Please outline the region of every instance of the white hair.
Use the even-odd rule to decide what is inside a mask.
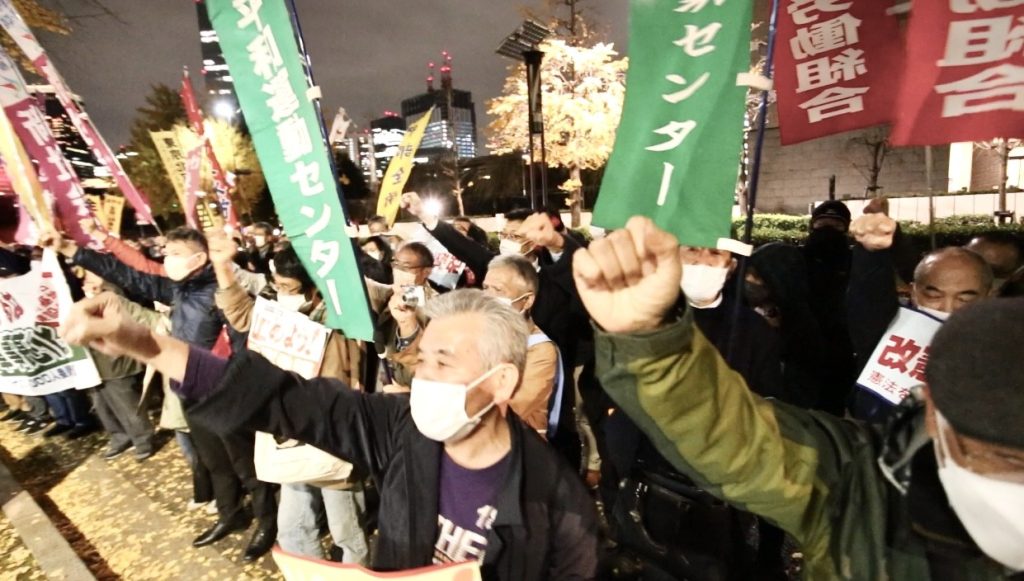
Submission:
[[[482,336],[475,338],[479,353],[486,366],[491,368],[503,363],[511,363],[522,373],[525,367],[529,328],[523,316],[494,297],[476,289],[463,289],[449,292],[427,302],[426,307],[426,314],[430,320],[465,314],[476,314],[485,318],[487,330]]]
[[[519,255],[500,255],[491,260],[488,266],[489,271],[497,269],[506,269],[511,270],[518,282],[520,291],[536,294],[539,288],[539,276],[532,262],[523,256]]]

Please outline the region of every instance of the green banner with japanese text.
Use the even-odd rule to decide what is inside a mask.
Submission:
[[[630,16],[630,61],[623,115],[595,208],[593,224],[606,228],[621,228],[632,215],[646,215],[679,238],[682,244],[715,248],[718,239],[728,237],[741,155],[747,88],[737,85],[737,75],[750,70],[750,28],[752,4],[749,0],[632,0]]]
[[[277,211],[290,241],[320,291],[327,306],[327,326],[342,330],[350,339],[373,340],[373,325],[365,288],[352,243],[346,232],[346,218],[316,111],[309,95],[309,85],[289,12],[283,0],[207,0],[206,4],[226,61]]]

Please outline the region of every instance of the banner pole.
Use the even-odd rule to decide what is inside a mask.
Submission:
[[[754,210],[756,205],[765,132],[770,89],[764,89],[761,94],[761,99],[758,111],[758,129],[746,198],[747,204],[745,226],[743,236],[743,243],[751,244]],[[772,5],[767,43],[767,49],[764,76],[769,79],[773,79],[773,68],[779,4],[779,0],[773,0]]]
[[[321,101],[321,96],[313,74],[310,56],[307,50],[299,19],[295,0],[288,0],[288,10],[294,29],[296,41],[302,58],[303,67],[309,87],[316,93],[307,96],[312,102],[315,109],[321,135],[321,139],[328,152],[328,158],[333,178],[337,187],[346,225],[352,226],[350,214],[341,184],[333,150],[329,141],[329,135],[322,112]],[[354,160],[358,165],[358,159]]]
[[[758,113],[758,129],[748,182],[746,201],[746,214],[742,241],[747,244],[751,244],[752,234],[765,132],[770,88],[762,90]],[[736,273],[735,294],[727,352],[727,361],[732,361],[744,297],[745,281],[749,257],[740,261]],[[780,0],[772,0],[764,72],[765,78],[772,79],[778,16]]]

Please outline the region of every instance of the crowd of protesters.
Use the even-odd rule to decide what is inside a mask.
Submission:
[[[154,429],[171,429],[193,475],[190,509],[209,511],[211,523],[192,543],[199,548],[252,527],[244,560],[255,561],[276,543],[293,553],[393,571],[466,560],[479,561],[486,579],[785,579],[801,573],[808,579],[1009,579],[1024,570],[1024,252],[1021,238],[1000,231],[918,257],[893,220],[874,204],[856,221],[841,202],[824,202],[813,211],[807,242],[765,244],[746,257],[723,249],[687,247],[643,217],[593,242],[564,227],[557,213],[509,212],[494,240],[469,217],[445,221],[429,213],[416,193],[406,193],[401,204],[422,226],[406,241],[382,219],[370,219],[366,237],[354,241],[375,322],[374,342],[358,341],[333,330],[316,377],[300,378],[245,348],[257,296],[323,324],[327,310],[316,283],[280,230],[262,222],[235,233],[180,228],[141,243],[119,239],[88,223],[83,227],[101,250],[80,247],[56,232],[44,233],[40,244],[63,255],[78,302],[62,333],[68,341],[91,347],[103,384],[39,398],[4,395],[8,420],[26,434],[75,439],[101,429],[109,433],[108,460],[131,450],[139,462],[154,455]],[[897,405],[857,385],[856,381],[902,305],[944,321],[931,346],[926,382]],[[351,465],[343,479],[277,484],[259,480],[254,464],[256,432],[313,445]],[[466,266],[453,290],[433,280],[436,243]],[[31,255],[3,250],[0,276],[27,273]],[[163,400],[156,428],[139,400],[141,393]],[[144,388],[155,369],[164,389]]]

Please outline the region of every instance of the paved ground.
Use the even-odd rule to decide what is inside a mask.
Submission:
[[[191,540],[214,522],[216,517],[184,509],[191,495],[191,479],[187,465],[169,432],[160,433],[161,449],[145,463],[137,463],[130,452],[109,462],[102,459],[107,437],[101,432],[73,442],[60,436],[50,439],[15,432],[16,424],[2,423],[0,427],[0,459],[18,485],[27,492],[38,506],[96,579],[281,579],[268,555],[255,564],[244,565],[240,558],[251,533],[236,534],[211,547],[197,550],[190,546]],[[27,580],[75,577],[53,571],[48,558],[33,555],[28,546],[38,546],[38,540],[26,539],[24,530],[6,515],[0,515],[0,579]]]

